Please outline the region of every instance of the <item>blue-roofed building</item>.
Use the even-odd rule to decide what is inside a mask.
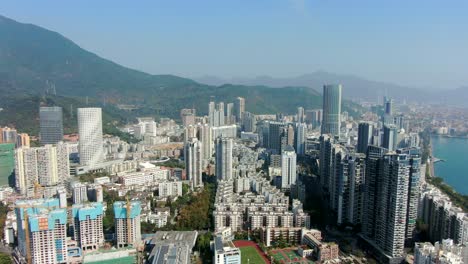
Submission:
[[[72,210],[74,233],[74,239],[79,242],[80,246],[83,251],[96,250],[104,244],[103,221],[103,204],[98,202],[94,203],[84,204],[79,204],[73,205]]]
[[[18,248],[22,259],[27,263],[28,251],[31,257],[31,263],[67,263],[67,257],[66,231],[67,217],[66,209],[59,208],[59,199],[37,199],[35,200],[25,200],[17,201],[16,206],[16,211],[18,227]],[[30,242],[29,247],[27,244],[28,237]]]
[[[122,201],[118,201],[113,204],[115,224],[116,241],[117,247],[134,246],[138,245],[141,241],[141,232],[140,223],[141,205],[140,201],[130,201],[129,204],[130,209],[127,213],[127,202]]]

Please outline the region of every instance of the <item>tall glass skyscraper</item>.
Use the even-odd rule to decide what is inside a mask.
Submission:
[[[321,134],[330,134],[334,136],[339,136],[340,132],[340,126],[341,104],[341,97],[342,85],[324,85],[323,90],[323,119],[321,129]]]
[[[58,142],[63,140],[63,124],[62,107],[40,107],[39,113],[40,119],[40,140],[41,144],[55,144]]]
[[[98,164],[102,162],[104,158],[103,144],[102,121],[102,113],[101,108],[78,108],[78,116],[79,145],[80,165],[94,165]]]

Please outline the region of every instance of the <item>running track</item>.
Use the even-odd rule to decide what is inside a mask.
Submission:
[[[271,264],[271,263],[266,255],[256,243],[252,241],[243,240],[239,240],[233,242],[235,246],[240,248],[245,247],[252,247],[256,249],[257,251],[267,264]]]

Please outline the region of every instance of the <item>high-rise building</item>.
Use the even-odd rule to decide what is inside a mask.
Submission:
[[[200,124],[197,126],[198,130],[198,134],[197,136],[199,141],[201,141],[202,145],[202,158],[205,160],[209,160],[213,156],[214,142],[213,137],[213,133],[211,127],[207,124]]]
[[[385,125],[383,129],[383,139],[382,146],[390,151],[395,151],[397,146],[398,137],[397,128],[395,125]]]
[[[87,186],[85,183],[77,182],[73,182],[71,185],[72,191],[72,195],[73,203],[75,204],[79,204],[84,203],[88,201],[88,193]]]
[[[357,152],[360,153],[366,153],[368,145],[372,144],[373,130],[373,124],[369,122],[360,122],[358,126],[358,137]]]
[[[395,122],[393,115],[393,99],[385,97],[384,100],[384,112],[382,117],[382,121],[384,125],[393,125]]]
[[[245,111],[245,99],[241,97],[237,97],[235,103],[235,114],[238,122],[240,122],[243,116],[243,114]]]
[[[2,128],[0,128],[1,139],[1,143],[12,143],[16,144],[17,136],[17,130],[12,128],[6,127]]]
[[[337,223],[339,224],[349,224],[356,225],[361,224],[363,215],[364,197],[364,192],[365,154],[347,154],[341,161],[338,166],[336,183],[337,183],[336,199]]]
[[[215,103],[214,102],[210,102],[209,105],[209,124],[213,127],[224,126],[225,124],[224,105],[224,103],[222,102],[218,103],[217,107],[215,107]]]
[[[72,213],[74,236],[74,240],[79,243],[80,247],[83,251],[96,250],[104,244],[103,219],[103,207],[102,203],[91,203],[87,204],[76,204],[72,206]]]
[[[196,110],[194,109],[182,109],[180,113],[181,121],[182,119],[182,124],[185,126],[193,125],[195,124],[196,114]]]
[[[203,150],[203,143],[196,138],[191,138],[185,143],[184,152],[184,156],[186,167],[186,172],[187,178],[191,183],[192,190],[194,188],[203,187],[202,177],[203,167],[202,168]]]
[[[103,143],[102,122],[102,112],[101,108],[78,108],[78,120],[79,142],[79,148],[80,164],[85,165],[92,166],[101,163],[104,159]]]
[[[338,138],[340,134],[340,127],[341,105],[341,101],[342,85],[325,85],[323,88],[323,118],[321,128],[321,134],[330,134]]]
[[[320,176],[320,184],[325,193],[328,193],[331,180],[332,158],[332,151],[334,140],[334,138],[332,138],[328,135],[323,135],[319,137],[320,145],[320,155],[319,159],[320,163],[319,162]]]
[[[307,127],[305,123],[297,123],[296,126],[295,139],[296,153],[299,155],[304,155],[306,146],[305,147],[306,139],[306,135]]]
[[[384,148],[376,146],[370,145],[366,153],[365,191],[365,197],[364,212],[365,216],[363,219],[363,226],[362,231],[365,236],[370,237],[375,237],[375,227],[374,223],[376,218],[376,213],[375,209],[377,202],[377,197],[379,196],[378,189],[380,170],[380,165],[379,161],[388,150]]]
[[[296,119],[297,123],[305,123],[305,112],[303,107],[298,107],[297,110],[297,115]]]
[[[226,117],[225,124],[229,125],[231,124],[235,124],[234,106],[234,104],[232,103],[228,103],[226,106]]]
[[[87,192],[88,200],[94,202],[102,203],[103,201],[103,189],[101,184],[93,183],[95,184],[88,184],[87,188]]]
[[[126,202],[118,201],[113,204],[115,223],[116,244],[118,248],[132,245],[133,246],[138,246],[141,242],[141,228],[140,224],[141,204],[139,201],[130,201]]]
[[[314,128],[318,127],[321,124],[322,120],[322,109],[316,109],[312,110],[306,110],[306,122],[307,124],[311,124]]]
[[[399,150],[396,152],[408,155],[410,170],[409,174],[408,195],[407,215],[406,224],[406,237],[407,241],[411,241],[414,237],[416,229],[416,221],[418,217],[418,209],[420,198],[420,180],[422,176],[421,167],[421,151],[418,147],[412,148]]]
[[[36,200],[25,200],[16,202],[17,230],[19,256],[21,263],[32,263],[36,264],[43,263],[67,263],[68,258],[67,249],[67,210],[59,208],[59,199],[38,199]]]
[[[257,124],[256,116],[253,114],[249,112],[244,112],[242,116],[242,120],[241,122],[242,126],[241,127],[242,131],[247,132],[256,132],[256,122]]]
[[[216,165],[215,163],[216,169],[216,176],[218,180],[232,180],[232,173],[233,159],[232,155],[233,147],[233,141],[231,138],[227,138],[218,137],[216,140],[215,145]]]
[[[286,124],[281,122],[269,122],[268,131],[269,145],[268,143],[269,148],[278,154],[281,153],[281,148],[282,142],[281,144],[281,139],[283,135],[283,131],[286,126]]]
[[[28,197],[32,197],[36,195],[35,187],[38,182],[42,186],[54,186],[63,182],[69,178],[69,160],[68,156],[67,145],[63,143],[60,143],[56,145],[46,145],[42,147],[28,148],[18,148],[15,153],[15,186],[20,193]]]
[[[281,155],[281,188],[284,189],[290,189],[291,185],[295,185],[296,183],[297,176],[296,169],[296,161],[297,157],[293,147],[292,147],[288,145],[283,151]]]
[[[390,115],[391,117],[393,114],[393,99],[385,97],[384,102],[384,112],[386,115]]]
[[[41,144],[55,144],[63,140],[63,122],[62,107],[40,107],[39,111],[40,127],[40,140]]]
[[[0,186],[8,185],[12,186],[16,185],[14,183],[15,157],[15,145],[12,143],[2,143],[4,144],[0,144]]]
[[[28,134],[24,133],[21,133],[17,135],[16,146],[17,148],[22,147],[30,147],[30,138]]]
[[[375,154],[379,155],[383,151],[378,151],[367,157],[367,162],[373,158],[374,161],[366,165],[366,171],[370,168],[376,170],[366,175],[366,187],[371,183],[374,185],[375,190],[366,188],[366,191],[371,193],[366,195],[366,210],[364,216],[364,237],[374,248],[380,262],[395,263],[403,259],[406,228],[410,173],[410,165],[408,155],[391,153],[385,154],[375,162]]]

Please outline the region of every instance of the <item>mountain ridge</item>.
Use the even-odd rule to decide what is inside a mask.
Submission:
[[[0,92],[4,95],[0,100],[0,106],[8,105],[8,99],[13,98],[18,104],[27,103],[30,99],[22,101],[15,97],[19,94],[31,96],[35,98],[52,95],[74,98],[82,101],[88,96],[94,104],[135,104],[139,110],[131,113],[135,115],[147,115],[179,118],[179,112],[181,108],[195,107],[198,113],[203,114],[207,113],[208,103],[213,98],[218,101],[233,102],[237,96],[246,98],[246,110],[257,114],[272,113],[295,113],[300,105],[306,108],[320,108],[322,101],[320,93],[310,88],[289,86],[281,89],[275,89],[262,85],[251,86],[235,85],[212,86],[199,83],[190,79],[171,75],[152,75],[120,65],[81,48],[71,40],[56,32],[31,24],[20,23],[5,17],[0,17],[0,35],[5,37],[0,39]],[[361,109],[358,105],[344,100],[344,109],[353,114]],[[3,117],[2,123],[10,124],[14,120]],[[22,115],[29,118],[34,118],[30,115]],[[20,106],[16,111],[22,111]]]

